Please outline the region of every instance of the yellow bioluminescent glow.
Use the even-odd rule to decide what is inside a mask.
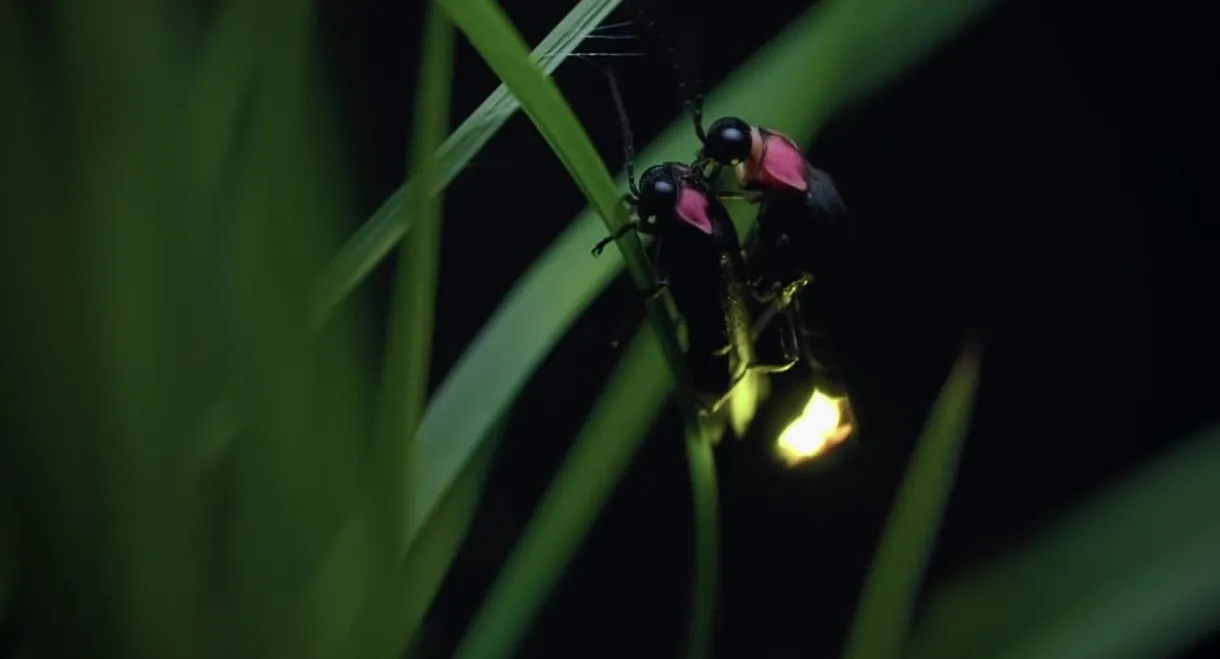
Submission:
[[[814,458],[847,439],[855,431],[847,398],[833,398],[815,389],[801,414],[786,427],[777,440],[776,450],[780,458],[790,466]]]

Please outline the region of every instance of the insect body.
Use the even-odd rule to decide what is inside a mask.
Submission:
[[[743,252],[730,217],[701,172],[683,163],[669,162],[647,168],[637,185],[634,175],[632,139],[615,81],[610,75],[611,87],[623,126],[628,177],[631,193],[624,197],[637,218],[593,248],[596,255],[610,242],[631,230],[655,235],[653,264],[658,278],[651,294],[658,295],[668,288],[688,329],[687,368],[703,399],[705,413],[713,413],[729,400],[737,384],[750,372],[773,373],[789,369],[799,360],[794,333],[784,339],[784,360],[773,364],[757,363],[754,354],[750,288],[747,282]]]
[[[750,125],[734,116],[718,119],[704,134],[697,109],[694,113],[697,134],[703,144],[695,168],[713,165],[712,177],[717,177],[721,167],[731,167],[745,193],[721,195],[726,197],[739,196],[760,203],[756,231],[746,248],[751,281],[756,297],[777,305],[800,336],[801,355],[811,369],[817,389],[835,397],[848,394],[826,311],[843,269],[846,208],[829,174],[810,165],[796,144],[781,133]]]
[[[766,246],[766,258],[751,258],[756,283],[766,284],[774,294],[806,275],[821,275],[825,266],[834,260],[837,238],[846,209],[829,175],[809,164],[795,143],[781,133],[749,125],[734,116],[718,119],[704,135],[696,113],[696,129],[703,144],[697,166],[712,164],[716,175],[721,167],[732,167],[739,183],[752,201],[761,201],[754,244]]]

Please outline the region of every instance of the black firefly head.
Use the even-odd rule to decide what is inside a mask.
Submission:
[[[649,167],[642,176],[630,200],[639,219],[637,229],[643,233],[654,234],[675,230],[685,225],[710,235],[713,231],[709,206],[710,202],[709,193],[696,171],[680,163],[669,162]]]
[[[640,178],[636,203],[637,214],[640,218],[640,231],[647,233],[655,233],[658,229],[658,219],[671,216],[678,203],[680,188],[683,183],[667,164],[660,164],[649,167]]]
[[[707,131],[702,150],[702,156],[720,165],[732,167],[750,158],[752,147],[752,130],[749,124],[735,117],[724,117],[714,122]]]

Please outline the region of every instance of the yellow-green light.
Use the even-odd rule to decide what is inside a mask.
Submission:
[[[787,465],[792,466],[819,456],[850,437],[855,428],[847,397],[834,398],[815,388],[801,414],[789,424],[779,436],[776,445],[776,453]]]

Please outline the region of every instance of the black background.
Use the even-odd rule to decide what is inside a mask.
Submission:
[[[1019,542],[1056,515],[1131,472],[1216,416],[1213,286],[1215,116],[1213,26],[1179,2],[1148,5],[1009,2],[994,10],[894,83],[832,119],[807,148],[812,162],[833,175],[852,213],[851,294],[836,312],[846,332],[844,356],[860,384],[857,403],[870,434],[803,470],[783,470],[762,449],[790,414],[782,383],[748,441],[718,448],[724,535],[717,657],[829,656],[840,648],[867,565],[916,434],[968,326],[985,327],[987,343],[980,402],[929,577],[931,587]],[[520,656],[675,656],[684,631],[690,552],[689,488],[679,427],[671,410],[656,427],[541,616]],[[583,198],[526,117],[519,112],[447,191],[433,383],[441,379],[519,275],[584,205]],[[427,627],[437,648],[453,647],[618,357],[610,342],[638,309],[621,279],[578,322],[548,359],[515,408],[486,502]],[[333,64],[362,204],[353,231],[403,180],[424,4],[327,0],[322,12],[323,53]],[[702,3],[687,27],[697,36],[705,81],[714,85],[810,4],[783,0],[750,14],[743,4]],[[615,60],[639,145],[645,144],[679,112],[674,75],[662,55]],[[613,171],[621,167],[620,135],[603,80],[593,67],[567,62],[555,77]],[[460,38],[452,126],[468,115],[496,84],[493,74]],[[572,1],[504,0],[509,16],[532,45],[569,10]],[[367,283],[383,306],[393,274],[391,261]]]

